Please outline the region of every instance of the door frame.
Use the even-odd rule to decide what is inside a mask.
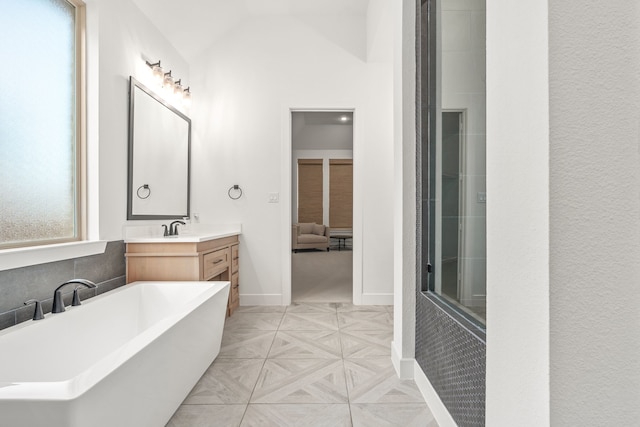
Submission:
[[[439,119],[441,123],[443,113],[455,113],[459,114],[459,150],[458,161],[459,173],[458,206],[458,217],[457,237],[458,243],[457,282],[456,286],[457,290],[457,298],[459,301],[462,295],[461,289],[464,280],[465,266],[466,260],[464,251],[466,243],[465,226],[467,205],[466,207],[467,178],[465,178],[467,170],[467,108],[444,108],[439,111]],[[440,129],[440,135],[436,142],[437,146],[436,185],[436,228],[438,231],[436,245],[436,273],[435,284],[437,292],[441,294],[441,284],[442,234],[441,230],[442,226],[442,149],[443,131]]]
[[[361,137],[362,133],[361,128],[362,118],[355,107],[284,107],[282,114],[281,171],[281,220],[282,238],[280,243],[282,264],[282,305],[290,305],[292,292],[291,267],[292,183],[292,112],[347,112],[353,114],[353,235],[352,243],[353,251],[353,269],[352,300],[354,305],[361,305],[363,296],[363,275],[362,271],[363,259],[363,246],[362,225],[363,221],[362,184],[362,160]]]

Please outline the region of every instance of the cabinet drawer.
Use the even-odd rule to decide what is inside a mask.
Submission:
[[[231,247],[231,268],[232,272],[237,272],[239,267],[239,245],[235,245]]]
[[[224,272],[228,267],[228,251],[224,249],[216,251],[204,255],[203,260],[203,276],[204,280],[208,280],[208,279]]]

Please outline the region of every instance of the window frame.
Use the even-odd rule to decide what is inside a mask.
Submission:
[[[80,0],[64,0],[74,8],[75,12],[74,20],[75,44],[75,65],[74,69],[75,81],[75,97],[74,101],[75,127],[73,141],[73,148],[75,159],[73,171],[74,193],[74,236],[69,238],[59,238],[7,243],[0,242],[0,254],[18,249],[41,248],[45,246],[83,242],[87,239],[87,174],[87,95],[86,72],[86,4]]]

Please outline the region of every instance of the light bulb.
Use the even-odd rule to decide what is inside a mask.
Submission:
[[[174,83],[174,80],[172,76],[171,75],[171,71],[168,71],[170,72],[164,74],[163,87],[168,88],[166,89],[171,89]]]
[[[152,69],[152,74],[154,79],[160,84],[162,83],[164,76],[164,71],[162,67],[161,67],[158,62],[158,65],[154,65]]]
[[[183,92],[183,103],[188,106],[191,104],[191,96],[190,87],[187,87]]]
[[[162,67],[161,66],[161,62],[159,59],[157,63],[152,63],[148,61],[145,61],[146,65],[151,68],[151,75],[153,79],[158,83],[156,84],[162,85],[164,77],[164,71]]]
[[[179,96],[183,91],[183,87],[181,83],[181,78],[174,83],[174,90],[173,88],[174,95]]]

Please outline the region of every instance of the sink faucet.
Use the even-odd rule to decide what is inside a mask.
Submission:
[[[169,226],[169,235],[172,236],[177,236],[178,234],[178,225],[183,224],[181,225],[185,225],[185,222],[177,220],[178,221],[173,221]]]
[[[52,313],[60,313],[65,311],[64,303],[62,297],[62,288],[67,285],[75,283],[84,286],[88,288],[96,288],[96,285],[92,282],[88,280],[84,279],[72,279],[60,285],[54,292],[54,299],[53,304]],[[78,303],[73,305],[79,305],[79,298],[77,299]]]

